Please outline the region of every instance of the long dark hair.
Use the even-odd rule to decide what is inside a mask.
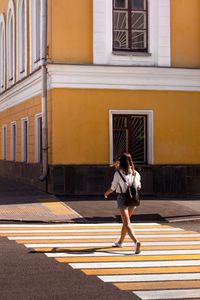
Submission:
[[[120,162],[120,166],[119,166],[125,173],[127,176],[130,172],[130,168],[133,172],[134,174],[135,169],[133,161],[131,155],[129,153],[126,153],[122,154],[122,155],[119,160]]]

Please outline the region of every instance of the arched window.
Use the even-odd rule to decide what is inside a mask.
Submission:
[[[25,0],[18,0],[17,3],[17,79],[21,79],[23,77],[27,75],[27,1]]]
[[[12,85],[14,83],[15,65],[15,21],[14,9],[14,5],[12,0],[9,1],[9,2],[7,14],[7,85],[8,87]]]
[[[40,64],[41,52],[41,0],[29,0],[30,12],[30,61],[31,71],[35,70],[39,65]]]
[[[5,21],[4,16],[2,13],[0,16],[0,92],[4,90],[5,88]]]

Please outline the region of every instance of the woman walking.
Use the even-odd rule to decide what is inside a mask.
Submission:
[[[139,254],[141,251],[141,245],[140,241],[136,238],[135,234],[131,226],[130,218],[133,212],[136,207],[132,206],[125,206],[123,194],[125,193],[127,188],[127,184],[130,185],[134,185],[137,190],[141,189],[140,174],[135,170],[132,158],[130,154],[124,153],[120,158],[118,163],[115,165],[116,169],[111,186],[104,194],[105,199],[115,190],[117,194],[117,204],[119,209],[123,224],[121,230],[121,235],[119,240],[115,242],[114,247],[123,247],[123,242],[127,233],[132,240],[135,244],[135,254]]]

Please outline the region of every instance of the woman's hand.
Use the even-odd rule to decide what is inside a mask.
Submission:
[[[107,190],[104,194],[104,198],[107,199],[110,193],[111,194],[113,191],[111,188]]]

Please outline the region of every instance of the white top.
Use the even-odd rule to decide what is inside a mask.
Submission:
[[[121,191],[122,188],[122,192],[125,193],[127,189],[127,185],[133,185],[133,181],[134,183],[135,188],[140,189],[141,187],[141,178],[140,174],[136,171],[135,170],[135,175],[134,175],[131,173],[127,175],[123,174],[121,170],[120,172],[124,178],[126,180],[127,184],[123,181],[123,180],[117,170],[114,175],[113,180],[111,186],[111,188],[112,190],[118,192],[116,193],[121,193]],[[120,185],[121,187],[121,189],[120,190]]]

